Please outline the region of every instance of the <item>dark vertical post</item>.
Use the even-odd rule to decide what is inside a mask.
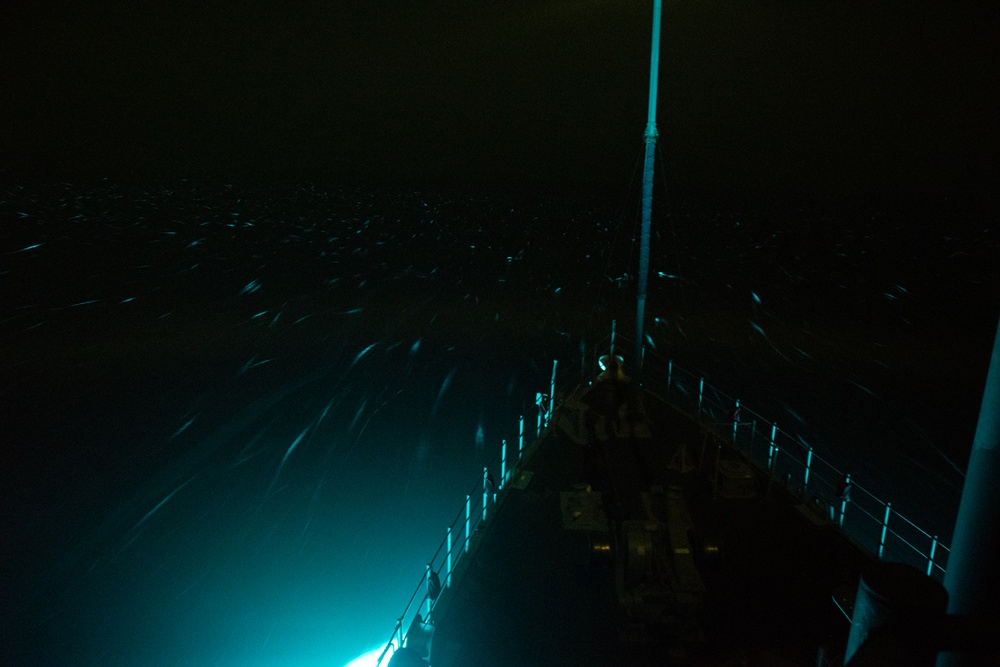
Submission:
[[[844,662],[847,667],[877,665],[906,665],[910,667],[929,667],[935,663],[937,654],[936,637],[944,621],[947,594],[941,585],[909,565],[879,562],[870,566],[859,582]]]
[[[948,612],[952,615],[995,615],[999,607],[995,591],[1000,590],[1000,327],[998,327],[992,352],[978,423],[964,485],[944,581],[944,585],[949,594]],[[949,652],[941,655],[938,665],[956,666],[977,664],[974,656],[958,652]]]

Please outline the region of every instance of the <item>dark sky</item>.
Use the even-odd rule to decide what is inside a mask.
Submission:
[[[581,188],[628,183],[641,150],[647,74],[650,2],[583,0],[433,0],[342,2],[43,2],[4,2],[0,48],[0,154],[8,177],[175,177],[328,179],[350,177],[418,185]],[[666,181],[676,192],[718,196],[872,196],[887,203],[913,196],[941,204],[991,206],[996,163],[997,12],[962,3],[850,2],[844,0],[668,1],[664,19],[660,129]]]

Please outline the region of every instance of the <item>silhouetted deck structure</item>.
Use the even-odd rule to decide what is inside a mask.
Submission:
[[[842,656],[849,629],[847,617],[860,572],[871,559],[835,528],[830,518],[756,471],[738,453],[690,418],[649,393],[631,401],[632,385],[607,381],[583,387],[565,401],[552,430],[529,451],[498,498],[495,511],[480,530],[434,609],[435,633],[430,661],[436,667],[505,667],[509,665],[615,665],[712,664],[815,665],[819,654]]]

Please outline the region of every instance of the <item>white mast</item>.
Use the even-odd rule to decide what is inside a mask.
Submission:
[[[642,219],[637,298],[636,325],[636,357],[635,362],[637,371],[641,373],[643,352],[644,333],[643,329],[649,267],[649,246],[651,219],[655,147],[657,137],[656,118],[657,91],[662,0],[654,0],[649,91],[648,118],[645,133],[645,153],[642,198]]]

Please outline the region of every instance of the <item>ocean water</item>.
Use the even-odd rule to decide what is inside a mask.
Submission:
[[[340,664],[384,642],[437,543],[504,438],[516,439],[518,415],[533,416],[534,391],[546,390],[553,357],[567,368],[580,357],[580,343],[605,337],[614,319],[625,333],[634,313],[637,202],[588,196],[538,197],[382,188],[360,184],[179,182],[6,184],[0,193],[2,321],[0,347],[5,429],[2,506],[4,663],[40,665],[205,665]],[[647,332],[651,346],[778,423],[948,542],[997,318],[1000,240],[994,221],[952,212],[880,210],[876,208],[718,210],[669,200],[656,208]]]

